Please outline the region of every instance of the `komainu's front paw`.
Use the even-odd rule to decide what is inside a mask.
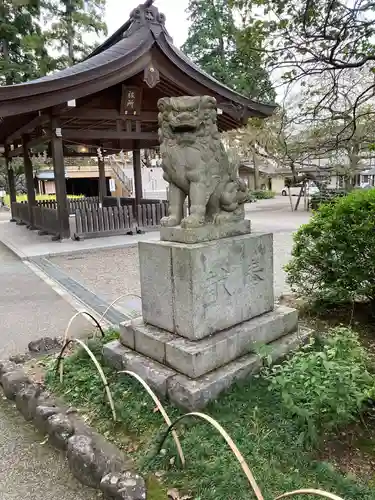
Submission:
[[[186,229],[188,228],[192,228],[199,227],[205,224],[205,217],[200,216],[196,214],[192,214],[182,220],[181,225],[181,227]]]
[[[167,216],[162,218],[161,217],[160,223],[162,226],[167,227],[171,227],[178,226],[180,222],[175,216]]]
[[[224,224],[238,220],[238,219],[239,218],[234,216],[234,212],[230,212],[222,211],[214,216],[214,224],[218,225],[223,224]]]

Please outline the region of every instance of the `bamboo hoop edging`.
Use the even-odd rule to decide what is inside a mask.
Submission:
[[[64,346],[68,338],[68,336],[69,330],[72,324],[76,317],[80,315],[85,315],[92,319],[96,325],[99,329],[102,337],[106,336],[105,335],[103,330],[100,324],[96,318],[90,313],[86,311],[79,311],[73,315],[70,319],[64,333]]]
[[[301,490],[296,490],[291,492],[285,493],[275,498],[275,500],[280,500],[280,499],[289,497],[297,495],[304,494],[314,495],[333,500],[344,500],[343,498],[331,493],[322,490],[310,489],[299,489]]]
[[[159,453],[170,431],[172,431],[174,426],[183,419],[189,416],[194,416],[202,419],[210,423],[222,436],[239,462],[256,496],[257,500],[265,500],[250,469],[241,453],[232,439],[222,426],[213,418],[203,413],[195,412],[190,412],[180,417],[173,422],[168,428],[159,446],[158,453]]]
[[[116,413],[112,396],[107,379],[100,364],[95,356],[89,348],[84,342],[79,339],[68,339],[62,348],[57,361],[55,372],[55,376],[60,372],[60,382],[63,383],[63,355],[66,349],[71,343],[76,342],[85,350],[96,367],[103,382],[107,396],[108,401],[111,409],[114,422],[116,422]]]
[[[151,397],[162,415],[165,421],[169,428],[172,424],[170,419],[167,413],[162,404],[156,395],[149,386],[140,376],[133,372],[126,370],[117,372],[120,374],[125,374],[129,375],[138,380],[147,392]],[[173,429],[171,432],[176,445],[177,450],[179,455],[182,467],[186,466],[185,465],[185,459],[181,445],[176,431]]]
[[[221,425],[213,418],[203,413],[195,412],[190,412],[178,418],[169,426],[159,446],[158,453],[160,451],[170,431],[173,431],[173,427],[181,420],[188,416],[195,416],[209,422],[221,434],[240,464],[248,480],[257,499],[258,500],[265,500],[249,467],[233,440]],[[331,500],[344,500],[343,498],[331,493],[322,490],[312,489],[300,489],[291,492],[285,493],[275,498],[274,500],[278,500],[289,497],[302,494],[307,494],[319,496],[323,498],[327,498]]]
[[[107,313],[114,305],[117,301],[128,296],[133,296],[138,298],[141,299],[141,296],[140,296],[136,294],[123,294],[116,298],[106,309],[99,319],[99,322],[101,322],[104,318]]]

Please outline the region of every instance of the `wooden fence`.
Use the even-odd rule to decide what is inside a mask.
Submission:
[[[58,213],[56,209],[43,207],[44,206],[34,206],[33,209],[34,223],[34,227],[39,230],[41,234],[50,234],[56,236],[60,235],[60,231],[58,217]]]
[[[133,203],[117,206],[99,207],[99,203],[94,200],[85,203],[86,200],[70,200],[74,207],[76,229],[73,239],[91,238],[125,234],[136,231],[148,231],[160,228],[160,219],[168,214],[168,205],[167,201],[152,200],[148,204],[145,199],[133,209]],[[58,211],[54,200],[41,200],[33,209],[34,228],[39,230],[41,234],[59,235]],[[30,226],[29,208],[28,203],[23,202],[12,203],[12,214],[17,223]]]
[[[77,209],[82,208],[99,208],[99,197],[87,197],[83,198],[72,199],[68,198],[68,206],[70,214],[74,214]],[[48,200],[37,200],[36,202],[37,206],[57,210],[57,200],[52,200],[46,199]],[[27,201],[20,202],[27,205]]]
[[[58,221],[58,213],[56,209],[52,208],[48,208],[41,206],[33,206],[32,210],[33,214],[33,229],[38,229],[41,233],[55,235],[53,236],[58,236],[60,231]],[[18,224],[30,226],[31,223],[28,203],[20,202],[12,202],[12,217]]]
[[[116,235],[127,234],[132,231],[139,230],[148,230],[157,229],[160,225],[160,219],[167,214],[167,202],[162,202],[157,204],[150,204],[144,203],[141,205],[137,205],[135,214],[131,205],[127,206],[104,207],[95,209],[79,208],[75,211],[76,228],[75,239],[91,238]]]
[[[12,218],[18,223],[16,224],[30,225],[31,221],[30,220],[28,204],[26,203],[12,202]]]

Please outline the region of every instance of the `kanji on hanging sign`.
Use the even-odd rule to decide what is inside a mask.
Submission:
[[[139,115],[141,111],[141,97],[142,99],[141,89],[137,87],[129,87],[123,86],[122,91],[121,110],[121,114],[128,115]]]

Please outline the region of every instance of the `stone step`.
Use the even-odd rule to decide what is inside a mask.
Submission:
[[[150,358],[125,347],[118,341],[112,341],[103,347],[103,357],[108,364],[119,370],[129,370],[133,371],[143,378],[159,396],[166,397],[175,405],[189,411],[202,409],[211,401],[216,400],[221,393],[229,389],[234,382],[248,377],[260,371],[262,362],[259,356],[252,354],[245,355],[209,373],[194,380],[175,371]],[[311,335],[312,331],[305,328],[299,328],[298,332],[291,333],[269,344],[273,363],[288,353],[300,347]]]
[[[198,341],[193,341],[170,333],[165,330],[144,323],[141,318],[120,325],[120,337],[122,344],[161,363],[174,369],[182,374],[194,379],[206,374],[250,352],[254,352],[254,344],[268,344],[276,339],[296,330],[298,318],[297,311],[288,307],[280,306],[273,311],[247,321]]]

